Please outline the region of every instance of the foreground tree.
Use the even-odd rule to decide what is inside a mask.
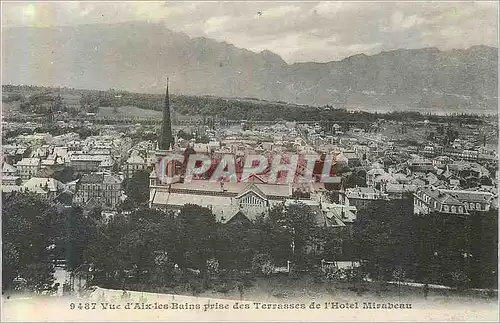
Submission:
[[[2,251],[3,268],[2,273],[3,290],[11,288],[13,281],[16,277],[27,279],[28,288],[33,291],[38,291],[51,285],[53,281],[52,250],[65,239],[64,220],[56,209],[46,201],[32,194],[23,194],[19,193],[4,196],[2,203],[3,246]]]
[[[217,231],[217,227],[216,220],[210,209],[196,205],[191,204],[187,204],[183,206],[178,215],[179,241],[179,250],[182,254],[181,265],[200,269],[205,268],[207,260],[215,256]]]
[[[270,249],[276,251],[273,247],[277,247],[283,250],[290,250],[292,259],[297,266],[301,267],[305,265],[308,244],[312,241],[316,231],[316,222],[317,212],[322,212],[300,202],[286,206],[283,204],[278,205],[271,209],[266,225],[270,228],[270,235],[274,241]]]
[[[127,199],[134,205],[138,206],[143,205],[148,202],[149,196],[149,173],[144,170],[140,170],[135,172],[132,177],[128,179],[124,182],[125,194],[127,195]]]
[[[410,200],[399,200],[397,201],[385,201],[375,202],[359,212],[354,227],[353,242],[354,248],[360,259],[367,262],[367,268],[371,276],[380,279],[390,279],[395,268],[411,269],[413,264],[414,250],[414,237],[412,231],[412,218],[413,220],[412,204]]]

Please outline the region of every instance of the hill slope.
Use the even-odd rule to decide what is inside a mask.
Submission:
[[[429,109],[435,107],[464,107],[495,110],[497,105],[497,61],[498,49],[484,46],[478,46],[463,50],[441,51],[435,48],[390,51],[371,56],[360,54],[336,62],[287,64],[281,57],[269,51],[257,53],[228,44],[204,38],[190,38],[182,33],[172,32],[161,25],[135,22],[112,25],[84,25],[72,27],[32,28],[12,28],[3,30],[3,71],[4,83],[23,84],[66,85],[71,87],[104,89],[115,88],[141,92],[163,92],[164,76],[170,75],[173,92],[195,95],[207,94],[225,97],[253,97],[261,99],[313,105],[322,105],[335,103],[371,106],[389,106],[407,109]]]

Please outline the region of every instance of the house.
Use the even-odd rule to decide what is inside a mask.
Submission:
[[[20,176],[14,176],[6,175],[2,175],[2,185],[16,185],[20,186],[22,184],[22,180]]]
[[[23,184],[23,188],[28,191],[35,193],[44,198],[53,199],[57,197],[59,193],[60,193],[65,189],[65,185],[61,182],[53,178],[32,177],[28,181]]]
[[[123,171],[125,176],[128,178],[132,177],[135,172],[142,170],[147,170],[147,165],[145,160],[140,155],[136,154],[132,154],[127,160],[123,166],[122,165],[122,169]]]
[[[21,145],[3,145],[2,148],[4,161],[5,161],[10,164],[14,164],[23,159],[24,158],[29,157],[31,152],[31,149],[25,146]]]
[[[77,190],[73,200],[77,204],[85,204],[91,202],[96,203],[106,209],[115,209],[121,200],[122,192],[121,187],[122,179],[118,176],[103,172],[96,172],[94,173],[86,174],[82,176],[77,185]]]
[[[376,183],[375,182],[375,178],[386,173],[383,168],[374,168],[366,172],[366,183],[368,187],[374,187]]]
[[[374,201],[381,200],[388,200],[388,195],[374,188],[360,187],[355,188],[348,188],[345,192],[344,196],[345,199],[343,204],[350,206],[355,206],[358,210],[365,207]]]
[[[456,190],[438,189],[430,187],[418,188],[414,195],[414,214],[428,214],[432,212],[437,212],[451,214],[462,214],[466,215],[472,212],[488,212],[494,200],[494,196],[492,193],[488,192],[465,190]]]
[[[484,176],[488,177],[490,174],[488,170],[483,166],[477,163],[473,162],[458,161],[451,164],[448,164],[446,168],[448,172],[460,178],[474,178],[478,179]]]
[[[442,168],[449,164],[453,162],[453,159],[448,156],[438,156],[434,158],[433,158],[432,162],[435,167]]]
[[[418,187],[417,185],[405,184],[401,184],[387,183],[383,188],[384,194],[385,192],[390,200],[398,199],[402,199],[406,197],[412,197],[414,192],[416,191]]]
[[[424,172],[424,173],[437,171],[436,170],[436,168],[431,160],[424,158],[418,157],[412,159],[408,161],[408,167],[411,171],[416,172]]]
[[[434,212],[444,213],[449,214],[467,214],[467,211],[462,203],[458,200],[452,196],[441,191],[437,189],[429,187],[423,187],[418,189],[414,194],[414,214],[428,214]]]
[[[70,165],[73,169],[75,173],[85,173],[109,171],[113,168],[114,162],[110,155],[96,155],[81,154],[77,155],[72,155],[70,158]]]
[[[470,212],[474,211],[479,212],[485,212],[490,210],[491,203],[494,198],[494,194],[488,192],[468,190],[448,190],[444,189],[440,191],[446,194],[448,194],[452,196],[459,201],[464,204],[466,210]]]
[[[18,174],[18,170],[13,166],[9,164],[4,162],[2,166],[2,175],[5,176],[15,176]]]
[[[357,154],[353,151],[346,151],[342,154],[347,158],[347,162],[348,166],[352,168],[355,167],[359,166],[361,162],[361,160]]]
[[[26,180],[32,177],[37,176],[39,172],[41,167],[41,163],[39,158],[22,158],[16,165],[17,171],[18,169],[19,174],[23,180]]]
[[[376,176],[376,178],[374,180],[374,187],[379,189],[388,183],[398,183],[396,179],[392,176],[392,174],[387,173],[383,173],[383,174]]]
[[[332,203],[321,203],[322,210],[326,217],[330,222],[332,227],[344,227],[353,223],[356,219],[357,210],[355,206],[349,206],[340,204]]]

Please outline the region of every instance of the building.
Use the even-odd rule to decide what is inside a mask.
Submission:
[[[3,145],[2,148],[3,156],[3,160],[10,164],[14,164],[18,162],[24,158],[29,157],[31,153],[31,149],[23,145]]]
[[[355,206],[348,206],[340,204],[332,203],[321,203],[321,207],[327,219],[329,219],[332,227],[344,227],[348,225],[353,224],[356,219],[357,215],[357,210]]]
[[[388,200],[388,195],[378,190],[373,188],[361,187],[354,188],[349,188],[345,190],[344,197],[344,205],[349,206],[355,206],[358,210],[367,206],[374,201],[383,200]]]
[[[130,156],[122,167],[125,176],[128,178],[132,177],[135,172],[142,170],[147,170],[147,164],[145,160],[141,156],[137,154],[134,154]]]
[[[174,149],[174,138],[172,134],[171,117],[170,105],[169,96],[168,81],[168,77],[167,79],[166,92],[165,96],[163,114],[163,119],[160,137],[158,148],[161,150],[167,150]]]
[[[102,172],[97,172],[95,173],[87,174],[83,175],[78,184],[76,189],[76,193],[73,200],[75,204],[84,205],[91,202],[100,205],[106,209],[115,209],[118,204],[120,203],[122,194],[122,188],[121,190],[122,181],[118,176]]]
[[[494,194],[487,192],[467,190],[451,190],[443,189],[439,191],[452,196],[463,204],[465,208],[468,212],[476,211],[477,212],[485,212],[489,211],[492,204],[494,198]]]
[[[179,210],[186,204],[196,204],[210,209],[219,222],[225,223],[232,222],[252,222],[260,216],[266,216],[272,207],[287,200],[292,199],[293,184],[269,184],[265,179],[255,176],[247,182],[216,182],[200,179],[194,179],[189,182],[184,182],[181,175],[182,165],[174,166],[170,164],[166,168],[167,180],[162,182],[158,177],[156,166],[150,175],[150,195],[149,204],[151,208]],[[183,154],[178,145],[174,145],[174,139],[172,135],[171,126],[169,97],[167,85],[163,115],[162,130],[155,153],[157,160],[172,153]],[[249,144],[256,145],[256,140],[231,138],[226,138],[225,143],[231,150],[227,152],[241,157],[245,155]],[[223,155],[215,150],[220,148],[220,143],[214,145],[206,144],[185,148],[184,156],[197,152],[210,153],[214,151],[212,161],[216,164],[217,159]],[[315,196],[316,186],[310,184],[311,190],[308,196]]]
[[[458,161],[454,163],[447,165],[446,170],[450,173],[460,178],[474,178],[478,179],[484,176],[489,178],[490,174],[489,171],[483,166],[477,163],[473,162]]]
[[[389,199],[392,200],[397,199],[401,199],[409,197],[411,198],[416,191],[418,187],[419,186],[408,184],[401,184],[389,183],[385,185],[384,184],[383,189],[384,193],[386,193]]]
[[[83,154],[81,155],[74,155],[70,157],[70,165],[73,169],[75,173],[88,173],[102,171],[110,171],[114,165],[114,161],[110,155],[93,155]]]
[[[65,185],[63,183],[52,178],[32,177],[28,181],[24,183],[23,188],[26,190],[37,194],[43,198],[54,199],[65,189]]]
[[[22,183],[22,181],[21,177],[17,176],[2,175],[2,182],[1,180],[2,185],[8,185],[10,186],[15,185],[20,186]]]
[[[375,184],[375,180],[377,177],[386,173],[383,168],[374,168],[366,172],[366,183],[368,187],[374,187],[376,183]]]
[[[489,211],[495,196],[489,192],[438,189],[430,187],[423,187],[416,190],[414,197],[414,214],[428,214],[434,212],[449,214],[467,215],[473,212],[484,212]]]
[[[151,186],[150,197],[150,206],[154,208],[158,208],[178,210],[185,204],[196,204],[211,209],[218,221],[225,223],[229,221],[239,212],[245,215],[248,220],[253,221],[259,216],[263,216],[267,215],[271,207],[293,197],[291,185],[260,184],[258,183],[222,183],[212,182],[205,180],[194,180],[188,183],[176,183],[169,185],[155,185]]]
[[[18,171],[19,176],[24,180],[37,176],[41,168],[41,163],[39,158],[22,158],[16,165],[16,167]]]
[[[2,175],[5,176],[16,176],[18,173],[17,168],[9,164],[4,162],[2,166]]]

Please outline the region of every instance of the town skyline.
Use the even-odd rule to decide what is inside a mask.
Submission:
[[[376,320],[387,314],[393,319],[424,318],[430,321],[461,319],[490,320],[498,317],[498,210],[499,206],[498,85],[498,3],[484,2],[89,2],[2,2],[2,320],[22,321],[68,317],[67,321],[101,315],[100,320],[189,318],[205,320],[234,314],[241,319],[259,313],[285,318],[358,319]],[[33,311],[33,304],[43,304],[44,311]]]

